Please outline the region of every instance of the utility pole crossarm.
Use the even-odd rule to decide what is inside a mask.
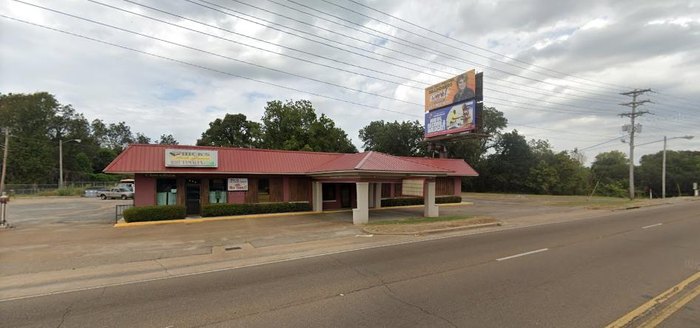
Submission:
[[[640,94],[642,94],[648,92],[652,92],[652,90],[647,88],[648,89],[634,89],[636,90],[620,93],[621,95],[630,96],[634,96]]]
[[[640,116],[645,114],[649,114],[652,112],[646,111],[637,111],[633,113],[625,113],[619,114],[619,116],[624,117]]]
[[[647,103],[653,103],[652,101],[648,100],[642,100],[640,101],[625,103],[618,104],[620,105],[629,107],[638,106]]]

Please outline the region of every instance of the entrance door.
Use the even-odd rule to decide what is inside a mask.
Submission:
[[[341,184],[340,187],[340,195],[341,207],[344,208],[349,208],[352,206],[351,201],[351,189],[352,185],[348,184]]]
[[[200,203],[201,199],[200,194],[200,179],[186,179],[186,211],[188,215],[199,215],[201,206]]]

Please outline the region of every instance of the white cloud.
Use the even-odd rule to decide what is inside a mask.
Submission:
[[[397,82],[388,83],[296,60],[148,20],[94,4],[72,1],[30,0],[35,3],[240,60],[419,104],[423,102],[423,87],[472,68],[485,72],[486,104],[504,112],[512,125],[529,138],[548,139],[557,150],[589,147],[620,135],[620,126],[628,122],[617,115],[627,110],[618,103],[631,100],[617,93],[632,87],[651,88],[661,93],[647,95],[656,103],[647,107],[655,113],[640,120],[648,127],[640,138],[648,140],[672,133],[691,134],[697,130],[698,117],[700,57],[697,53],[700,25],[696,7],[681,1],[648,2],[600,1],[439,1],[428,10],[424,1],[371,1],[367,4],[444,35],[524,61],[520,62],[425,31],[348,2],[336,3],[381,19],[377,21],[346,12],[337,7],[307,2],[311,7],[342,17],[402,39],[397,42],[388,37],[367,36],[358,28],[344,28],[264,1],[256,5],[376,44],[371,45],[227,1],[219,4],[309,33],[303,39],[271,29],[272,23],[256,24],[184,2],[146,1],[152,6],[239,33],[279,44],[274,46],[114,0],[99,0],[114,6],[135,11],[232,40]],[[73,32],[227,73],[223,74],[129,51],[0,18],[0,93],[45,91],[55,94],[62,103],[71,104],[90,119],[100,118],[108,122],[125,121],[134,130],[155,138],[162,134],[172,134],[182,143],[193,144],[211,121],[228,113],[243,113],[253,120],[260,120],[267,100],[311,99],[318,111],[329,116],[361,147],[357,131],[373,120],[422,120],[423,110],[417,106],[334,87],[132,35],[13,2],[0,3],[0,11],[9,16]],[[590,151],[625,150],[627,145],[617,142]],[[690,149],[700,149],[698,138],[675,144]],[[288,47],[334,59],[327,60],[283,48]],[[382,23],[390,23],[425,36],[419,37]],[[346,43],[330,46],[315,35]],[[370,108],[332,100],[324,96],[365,104]],[[650,147],[639,150],[639,156],[656,150]],[[287,88],[256,82],[251,79],[277,84]],[[419,51],[404,44],[425,48]]]

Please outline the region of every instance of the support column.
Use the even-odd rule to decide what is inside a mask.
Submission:
[[[435,202],[435,186],[436,184],[434,180],[433,181],[427,180],[424,186],[424,217],[439,217],[439,212],[438,207]]]
[[[322,186],[322,182],[314,181],[312,183],[312,210],[315,212],[322,212],[323,210]]]
[[[373,183],[369,183],[368,188],[368,207],[370,208],[374,208],[375,206],[375,199],[374,195],[376,191],[375,190],[375,184]]]
[[[374,197],[374,208],[381,208],[381,203],[382,187],[382,183],[376,183],[374,188],[375,192]]]
[[[357,208],[353,209],[353,224],[357,225],[362,224],[368,223],[369,215],[369,182],[356,182],[357,202]]]

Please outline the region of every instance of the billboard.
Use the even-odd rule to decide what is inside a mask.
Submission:
[[[425,138],[434,137],[449,134],[472,131],[476,129],[476,101],[473,99],[469,101],[453,104],[449,106],[430,111],[425,113]]]
[[[425,112],[474,98],[476,95],[476,77],[475,70],[471,70],[464,73],[429,87],[425,89]]]

